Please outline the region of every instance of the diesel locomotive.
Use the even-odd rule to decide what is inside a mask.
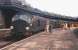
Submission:
[[[29,13],[17,13],[12,19],[12,24],[14,21],[21,20],[22,20],[26,22],[27,23],[23,25],[27,25],[26,24],[28,25],[25,27],[27,31],[30,31],[36,33],[34,32],[38,32],[41,31],[45,29],[46,21],[46,19],[41,17],[36,16],[28,14]],[[19,24],[16,25],[19,26]],[[23,27],[22,25],[21,27]]]

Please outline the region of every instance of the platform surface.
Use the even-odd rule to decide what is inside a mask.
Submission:
[[[17,42],[5,47],[1,49],[0,50],[78,50],[78,41],[76,37],[74,36],[73,31],[74,30],[68,30],[70,29],[66,30],[59,29],[55,29],[51,32],[53,33],[43,32],[42,32],[38,34],[34,35],[30,37]]]

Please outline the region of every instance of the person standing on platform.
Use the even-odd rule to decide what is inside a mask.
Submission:
[[[48,32],[49,32],[49,20],[46,20],[46,26],[45,31]]]

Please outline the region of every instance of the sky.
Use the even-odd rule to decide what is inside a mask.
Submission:
[[[26,0],[26,2],[32,6],[32,7],[37,8],[43,11],[46,11],[54,13],[68,16],[77,17],[78,17],[78,5],[77,7],[78,3],[78,0]]]

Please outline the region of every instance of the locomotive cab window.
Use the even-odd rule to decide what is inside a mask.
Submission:
[[[12,21],[19,20],[20,19],[26,21],[27,23],[31,23],[31,19],[32,19],[31,15],[30,15],[26,13],[27,14],[23,13],[19,13],[15,15],[12,19]]]

